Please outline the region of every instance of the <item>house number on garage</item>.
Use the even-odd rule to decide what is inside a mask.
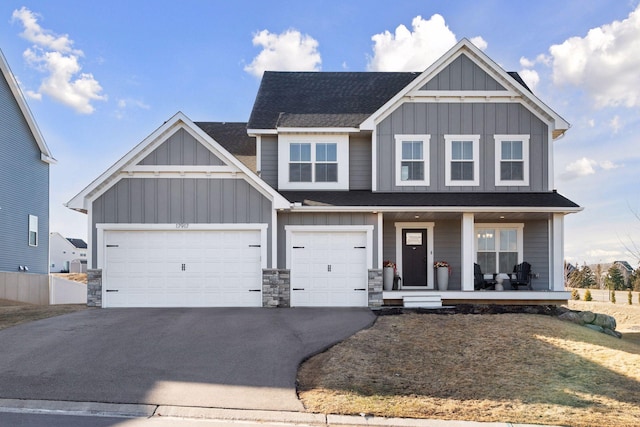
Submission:
[[[188,229],[189,227],[189,223],[176,223],[176,228],[179,229]]]

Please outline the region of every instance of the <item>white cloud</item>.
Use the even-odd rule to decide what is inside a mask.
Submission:
[[[266,29],[254,35],[252,42],[254,46],[261,46],[262,50],[253,60],[250,64],[244,67],[245,71],[257,77],[261,77],[264,72],[268,70],[279,71],[319,71],[321,64],[321,56],[318,50],[318,42],[310,36],[302,34],[293,28],[280,34],[271,33]]]
[[[565,167],[565,171],[560,176],[561,180],[568,181],[573,180],[578,178],[596,174],[597,170],[610,170],[622,167],[622,165],[613,162],[609,160],[603,160],[599,162],[593,159],[584,157],[582,158],[570,163]]]
[[[20,36],[33,43],[32,47],[25,50],[23,56],[28,64],[47,75],[42,81],[38,91],[26,90],[27,95],[34,99],[41,99],[43,93],[83,114],[92,114],[95,109],[91,103],[92,101],[107,100],[107,96],[102,94],[102,88],[98,82],[91,73],[81,73],[82,68],[78,59],[84,55],[82,51],[73,48],[73,42],[68,35],[57,35],[50,31],[42,28],[38,23],[37,15],[24,7],[13,12],[12,21],[20,21],[24,28]]]
[[[640,54],[640,4],[626,19],[589,30],[585,37],[573,37],[566,40],[561,44],[551,46],[549,50],[552,57],[554,83],[558,85],[574,85],[583,88],[592,98],[596,107],[619,106],[633,107],[640,106]]]
[[[519,74],[524,81],[531,90],[534,91],[538,84],[540,80],[539,74],[536,70],[528,69],[524,69],[519,72]]]
[[[595,127],[595,120],[593,119],[589,119],[588,122],[588,126],[592,128]]]
[[[387,31],[372,36],[373,44],[373,57],[369,59],[368,70],[373,71],[423,71],[456,43],[456,36],[448,27],[443,17],[435,13],[430,19],[426,20],[419,15],[412,20],[412,31],[402,24],[397,27],[394,33]],[[488,43],[480,37],[474,37],[470,41],[482,50],[486,49]]]
[[[531,68],[535,66],[536,62],[528,59],[524,57],[521,57],[519,61],[521,66],[527,68]]]

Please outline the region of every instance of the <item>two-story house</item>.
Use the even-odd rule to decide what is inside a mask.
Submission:
[[[0,51],[0,276],[2,272],[48,274],[49,252],[49,165],[55,162],[39,130],[20,89],[2,53]]]
[[[516,73],[507,73],[467,40],[463,40],[422,73],[387,73],[265,72],[246,130],[250,138],[240,134],[241,124],[194,123],[179,112],[68,203],[68,207],[89,213],[90,265],[102,271],[102,306],[372,306],[395,303],[416,294],[437,296],[444,303],[469,302],[556,303],[569,299],[564,289],[563,242],[564,216],[582,209],[553,190],[553,143],[570,125],[534,95]],[[521,262],[532,264],[531,290],[479,291],[474,288],[474,264],[478,263],[485,274],[509,273]],[[397,288],[383,292],[379,283],[384,260],[395,262],[400,280]],[[441,260],[452,266],[447,289],[437,288],[433,265]],[[242,149],[247,157],[255,156],[255,172],[237,158]]]

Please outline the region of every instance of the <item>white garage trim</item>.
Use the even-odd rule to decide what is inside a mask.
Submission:
[[[97,257],[98,268],[103,269],[102,298],[104,308],[111,305],[107,293],[109,274],[106,270],[111,268],[111,263],[107,259],[107,250],[105,246],[110,240],[111,233],[126,233],[165,232],[168,237],[176,233],[221,232],[251,232],[254,237],[254,242],[261,245],[258,253],[254,252],[254,256],[259,254],[259,260],[255,257],[251,268],[267,269],[267,234],[268,224],[263,224],[97,224]],[[256,277],[255,288],[261,288],[261,277]],[[147,306],[144,304],[154,304],[152,299],[147,302],[143,302],[141,306]],[[192,306],[193,302],[188,302],[184,299],[186,306]],[[216,302],[221,300],[211,300],[214,306],[218,306]],[[239,303],[243,306],[248,302],[244,300]],[[220,302],[221,306],[226,306],[226,302]],[[159,294],[149,294],[151,298]],[[208,306],[205,301],[203,306]],[[182,295],[188,299],[186,294]],[[255,238],[259,236],[259,240]],[[182,269],[184,270],[184,263]]]
[[[319,226],[297,225],[285,225],[286,239],[286,268],[291,269],[291,238],[292,232],[366,232],[367,246],[367,268],[372,270],[373,259],[372,246],[373,238],[373,225],[352,226]]]

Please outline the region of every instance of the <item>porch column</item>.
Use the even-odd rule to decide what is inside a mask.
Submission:
[[[461,263],[461,287],[462,291],[474,291],[474,239],[474,213],[463,213],[461,227],[462,244]]]
[[[551,242],[550,265],[551,269],[549,289],[553,291],[564,291],[564,224],[564,214],[557,213],[553,215],[551,226]]]

